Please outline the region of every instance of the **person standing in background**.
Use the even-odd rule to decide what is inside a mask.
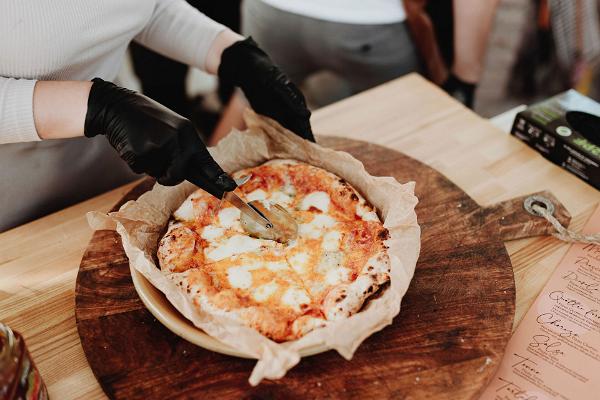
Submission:
[[[420,72],[468,107],[472,107],[477,83],[481,76],[486,45],[498,0],[447,0],[443,1],[409,0],[243,0],[242,5],[242,32],[256,39],[295,84],[300,85],[312,74],[325,70],[332,72],[349,84],[351,95],[411,72]],[[241,113],[246,104],[241,96],[236,96],[230,102],[209,143],[216,144],[233,126],[243,128]]]
[[[253,38],[262,45],[274,60],[296,85],[301,85],[309,76],[321,71],[331,71],[350,88],[350,94],[354,94],[402,75],[419,70],[418,56],[405,21],[406,15],[401,0],[244,0],[241,5],[242,33]],[[246,105],[243,97],[238,95],[232,98],[209,143],[214,144],[229,132],[232,126],[243,128],[242,112]],[[326,96],[333,100],[339,97],[337,93]]]

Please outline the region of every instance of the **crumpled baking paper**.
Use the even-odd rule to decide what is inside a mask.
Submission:
[[[222,316],[211,315],[196,307],[183,291],[164,275],[154,261],[158,243],[172,214],[190,193],[198,189],[187,181],[173,187],[157,185],[136,200],[127,202],[116,212],[106,214],[95,212],[87,214],[91,228],[116,230],[121,236],[123,246],[132,266],[165,295],[178,311],[196,326],[211,336],[239,351],[258,359],[249,379],[250,384],[257,385],[263,379],[278,379],[301,360],[300,351],[322,344],[337,351],[349,361],[358,346],[370,335],[390,324],[400,310],[401,301],[413,276],[420,248],[420,229],[414,209],[417,203],[414,193],[414,182],[402,184],[391,177],[373,177],[365,170],[362,163],[347,153],[326,148],[304,140],[283,128],[277,122],[247,110],[245,117],[248,128],[245,132],[234,131],[209,151],[227,173],[261,164],[269,160],[279,158],[299,160],[327,170],[345,179],[375,207],[391,237],[386,241],[391,262],[391,283],[380,296],[369,301],[362,311],[344,320],[331,322],[325,327],[317,329],[296,340],[283,343],[276,343],[252,329]]]

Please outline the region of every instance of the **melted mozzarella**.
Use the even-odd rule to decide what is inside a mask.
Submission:
[[[262,243],[259,239],[252,238],[244,235],[236,235],[229,238],[219,245],[218,246],[205,249],[205,256],[213,261],[218,261],[234,255],[249,252],[255,252],[261,247]]]
[[[256,189],[250,193],[246,196],[247,201],[264,200],[266,200],[267,194],[264,190],[260,189]]]
[[[300,210],[308,210],[313,207],[322,211],[323,212],[327,212],[329,208],[330,198],[328,194],[322,191],[316,191],[309,194],[303,198],[300,204]]]
[[[330,231],[325,234],[323,238],[322,245],[323,250],[328,251],[339,251],[341,243],[341,232],[333,230],[335,231]]]
[[[321,274],[326,274],[330,271],[337,268],[342,266],[343,256],[341,252],[324,252],[321,257],[316,267],[316,271]]]
[[[177,210],[173,214],[176,219],[184,221],[193,222],[199,215],[203,213],[206,207],[206,203],[201,201],[197,202],[192,201],[204,195],[201,191],[197,191],[190,194]]]
[[[296,288],[289,288],[282,297],[282,302],[297,311],[301,311],[301,305],[310,303],[310,299],[304,290]]]
[[[219,223],[222,227],[227,228],[231,228],[239,222],[240,218],[240,210],[234,207],[227,207],[219,210],[218,217]]]
[[[202,232],[201,237],[206,240],[213,240],[223,235],[224,231],[226,231],[222,228],[210,225],[208,225],[203,228]]]
[[[303,224],[299,224],[298,230],[300,234],[309,238],[318,238],[324,234],[324,228],[330,227],[334,226],[336,222],[333,218],[328,215],[324,214],[317,214],[310,223]]]
[[[307,267],[310,260],[310,255],[307,253],[299,252],[289,257],[289,263],[293,270],[299,274],[305,274],[307,271]]]
[[[269,197],[269,201],[283,206],[288,207],[292,204],[293,200],[294,199],[290,196],[280,191],[273,191]]]
[[[343,267],[339,267],[330,270],[326,273],[325,278],[326,282],[331,285],[335,285],[344,282],[348,280],[350,271],[348,268]]]
[[[375,211],[366,206],[365,204],[359,203],[356,207],[356,215],[360,217],[364,221],[372,221],[377,222],[380,220],[379,219]]]
[[[244,289],[249,289],[252,285],[252,275],[248,268],[244,266],[235,266],[237,267],[232,267],[227,270],[227,274],[228,280],[231,286],[235,288]]]
[[[263,302],[267,300],[272,295],[276,292],[279,286],[274,282],[270,282],[257,287],[253,292],[253,296],[256,301]]]
[[[286,270],[288,267],[287,263],[283,261],[277,261],[275,262],[267,262],[266,265],[267,269],[271,270],[272,271],[279,271]]]

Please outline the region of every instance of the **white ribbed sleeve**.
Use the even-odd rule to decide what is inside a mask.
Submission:
[[[33,115],[33,93],[36,80],[88,80],[97,76],[107,80],[113,80],[120,69],[123,57],[131,40],[135,40],[148,47],[171,58],[204,70],[206,56],[216,36],[226,28],[202,14],[183,0],[0,0],[0,144],[40,140],[36,132]]]
[[[35,126],[33,114],[33,94],[36,80],[18,79],[0,77],[0,144],[34,141],[41,140],[38,135]]]
[[[205,70],[206,56],[216,36],[227,27],[210,19],[183,0],[157,0],[151,19],[141,32],[136,36],[135,41],[161,54],[186,64]]]

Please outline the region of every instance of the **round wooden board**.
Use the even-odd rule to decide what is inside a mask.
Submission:
[[[422,231],[422,246],[414,277],[393,324],[368,338],[359,348],[350,362],[333,351],[305,358],[283,378],[251,387],[247,382],[255,361],[218,354],[193,345],[169,331],[147,311],[134,290],[126,257],[118,235],[112,231],[96,231],[82,259],[76,285],[76,317],[80,338],[89,363],[100,384],[110,398],[120,399],[200,398],[205,399],[244,398],[287,399],[326,398],[463,399],[476,398],[491,377],[500,360],[511,333],[515,304],[515,290],[512,267],[502,240],[548,233],[551,228],[540,218],[532,217],[522,209],[522,198],[486,208],[479,206],[464,192],[437,171],[396,151],[359,141],[329,137],[318,140],[320,144],[348,152],[363,162],[370,174],[393,176],[401,182],[414,180],[419,201],[417,212]],[[146,179],[120,202],[135,198],[151,188],[152,182]],[[568,214],[557,202],[559,220],[568,220]]]

